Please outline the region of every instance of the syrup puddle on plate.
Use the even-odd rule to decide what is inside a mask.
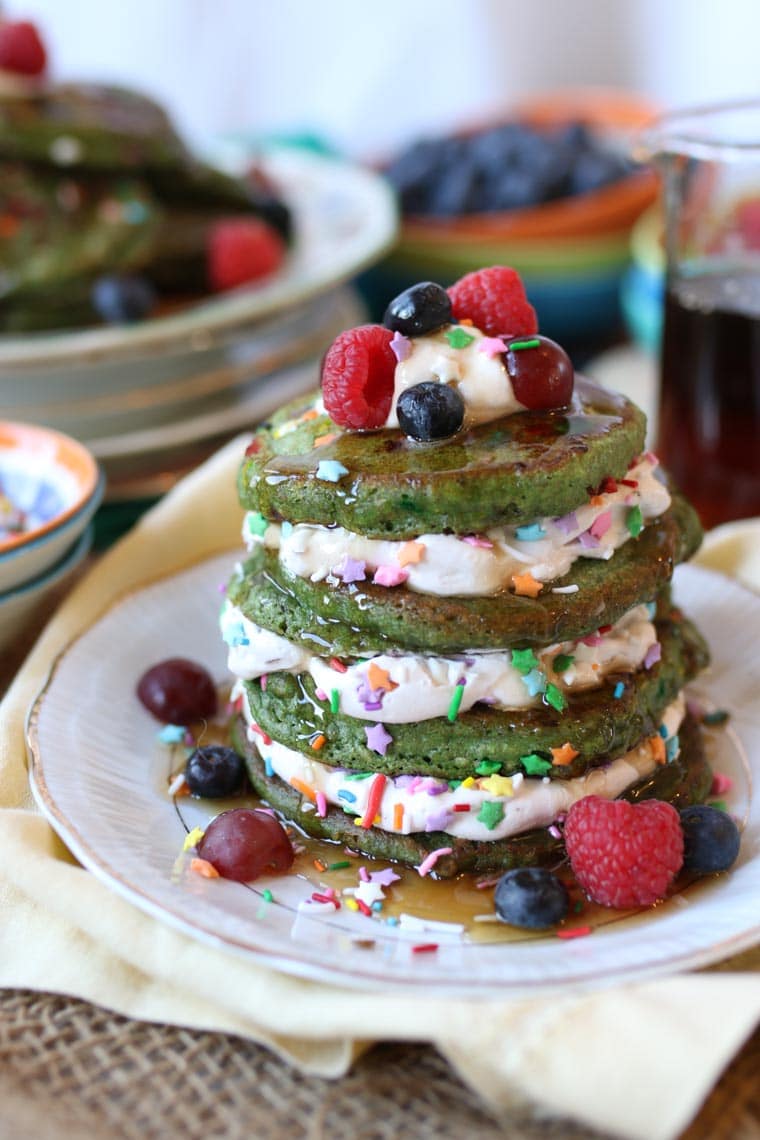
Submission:
[[[638,922],[649,919],[655,911],[661,913],[693,905],[703,891],[711,889],[717,878],[691,879],[680,875],[670,896],[654,906],[621,911],[598,906],[587,899],[567,866],[555,868],[566,884],[571,898],[568,915],[558,927],[531,933],[497,920],[492,897],[499,875],[477,877],[468,874],[445,880],[419,876],[416,870],[349,851],[340,844],[307,836],[290,823],[286,825],[297,852],[288,879],[303,882],[303,902],[332,888],[343,907],[360,881],[360,867],[369,873],[391,867],[399,879],[384,889],[381,908],[371,913],[378,937],[389,937],[403,914],[432,924],[441,923],[463,928],[462,939],[470,943],[514,943],[583,935],[623,922]],[[730,775],[733,783],[727,806],[741,825],[747,813],[750,795],[749,766],[740,743],[730,726],[703,727],[705,750],[713,770]],[[185,835],[195,827],[205,828],[216,815],[233,808],[254,808],[267,806],[251,792],[226,799],[204,800],[180,794],[172,797],[178,821],[178,854]],[[163,793],[182,767],[189,748],[162,746],[156,768],[159,785]],[[227,727],[212,722],[193,734],[198,745],[228,744]],[[277,878],[273,876],[240,887],[257,895],[263,902],[255,916],[264,919],[269,905],[263,891],[268,888],[277,897]],[[420,926],[418,941],[433,941],[446,932]],[[365,939],[355,932],[354,943],[371,945],[371,928],[367,926]],[[285,905],[296,914],[296,908],[291,903]],[[331,869],[333,864],[350,864]]]

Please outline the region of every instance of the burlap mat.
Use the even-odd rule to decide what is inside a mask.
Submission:
[[[255,1043],[223,1034],[186,1030],[129,1020],[78,1000],[26,991],[0,992],[0,1135],[18,1140],[208,1140],[398,1140],[399,1136],[413,1140],[602,1140],[602,1134],[560,1120],[540,1121],[513,1112],[496,1120],[439,1055],[428,1046],[386,1044],[373,1049],[345,1078],[335,1082],[302,1075]],[[760,1135],[760,1032],[753,1037],[716,1088],[684,1140],[757,1140]]]

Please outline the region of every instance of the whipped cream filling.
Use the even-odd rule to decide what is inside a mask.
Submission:
[[[457,838],[484,841],[506,838],[533,828],[548,827],[582,797],[596,794],[610,800],[620,795],[631,785],[655,771],[664,736],[669,762],[679,754],[677,734],[686,708],[682,695],[664,711],[658,748],[655,738],[647,738],[622,756],[579,777],[566,780],[530,777],[518,773],[509,777],[493,776],[469,779],[452,788],[446,780],[411,775],[384,779],[382,796],[372,825],[397,835],[439,830]],[[260,735],[249,727],[247,736],[261,756],[270,775],[308,787],[316,800],[320,792],[328,804],[339,806],[359,822],[364,819],[376,774],[359,774],[327,766],[277,743],[263,744]],[[249,724],[253,724],[246,700],[242,706]],[[311,810],[311,798],[303,799]]]
[[[457,711],[465,711],[481,701],[501,710],[539,706],[550,683],[562,692],[598,687],[609,673],[632,672],[642,666],[658,640],[648,604],[634,607],[608,629],[577,641],[563,642],[533,652],[513,653],[508,650],[466,653],[448,657],[413,654],[382,654],[360,661],[343,663],[346,671],[337,671],[323,658],[249,621],[239,608],[226,601],[219,618],[222,635],[229,648],[228,667],[235,676],[247,681],[277,670],[309,674],[315,682],[319,699],[336,702],[341,714],[387,724],[411,723],[447,715],[455,697],[462,696]]]
[[[393,397],[390,412],[383,426],[389,428],[399,427],[396,409],[398,399],[405,390],[422,382],[437,381],[457,388],[465,404],[465,422],[467,426],[490,421],[505,415],[527,410],[516,398],[503,358],[504,345],[499,349],[498,338],[490,338],[473,326],[451,325],[434,333],[407,339],[406,353],[395,368]],[[469,343],[460,348],[450,344],[448,336],[471,338]]]
[[[421,534],[413,543],[367,538],[340,527],[285,523],[267,525],[256,512],[247,513],[242,534],[249,551],[262,542],[269,549],[278,551],[279,562],[289,574],[316,582],[369,581],[380,566],[393,569],[409,589],[435,596],[488,596],[510,586],[513,575],[529,573],[542,584],[566,575],[578,557],[608,560],[641,526],[662,515],[670,505],[670,494],[657,475],[657,458],[647,452],[628,472],[625,483],[617,481],[614,489],[598,494],[566,516],[541,519],[527,526],[496,527],[479,536]]]

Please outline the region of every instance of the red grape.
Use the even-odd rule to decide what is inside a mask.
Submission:
[[[213,716],[217,708],[217,692],[213,681],[204,667],[188,659],[182,658],[170,658],[154,665],[139,680],[137,688],[138,697],[147,710],[161,722],[186,726],[191,721]]]
[[[198,846],[199,855],[213,865],[222,877],[242,882],[253,881],[266,871],[287,872],[293,863],[294,851],[285,830],[273,816],[260,810],[238,808],[223,812],[211,822]]]
[[[574,383],[574,369],[569,357],[562,347],[548,338],[541,336],[517,338],[512,342],[518,346],[523,342],[532,346],[511,348],[511,342],[507,343],[504,359],[516,399],[527,408],[533,410],[544,410],[564,407],[570,402]]]

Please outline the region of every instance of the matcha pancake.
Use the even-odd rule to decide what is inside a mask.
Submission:
[[[275,553],[260,548],[229,584],[228,597],[250,620],[290,640],[304,644],[316,652],[339,656],[383,652],[395,645],[422,652],[449,653],[465,650],[548,644],[585,635],[602,625],[611,624],[637,603],[654,599],[670,580],[674,565],[688,557],[698,546],[701,532],[697,515],[682,497],[674,494],[671,510],[621,547],[609,561],[579,559],[565,577],[557,580],[532,599],[507,591],[488,597],[440,597],[417,593],[401,585],[391,589],[368,582],[347,584],[309,581],[284,572]],[[572,593],[553,593],[553,588],[579,587]]]
[[[395,428],[363,433],[339,432],[328,416],[315,414],[314,397],[289,404],[256,433],[240,473],[238,487],[241,504],[271,519],[339,525],[363,535],[404,539],[427,533],[474,534],[498,525],[530,523],[538,517],[567,514],[587,499],[589,491],[608,477],[623,479],[630,463],[643,447],[646,418],[631,402],[579,378],[569,407],[559,410],[507,415],[462,431],[452,439],[421,444]]]
[[[141,269],[152,256],[163,213],[144,181],[112,174],[92,176],[87,179],[50,169],[32,168],[15,163],[5,165],[0,182],[0,213],[9,223],[0,239],[0,259],[4,268],[0,290],[0,328],[54,327],[56,310],[81,303],[90,310],[89,294],[93,278],[107,272],[131,272]]]
[[[564,848],[559,831],[554,836],[544,825],[507,838],[483,842],[455,837],[443,830],[402,834],[384,830],[376,826],[365,828],[354,823],[354,816],[335,806],[328,807],[324,818],[313,811],[304,811],[304,805],[312,806],[296,789],[277,777],[267,775],[264,761],[246,741],[244,725],[238,720],[234,730],[235,746],[245,758],[251,782],[258,794],[273,808],[309,835],[325,838],[379,859],[387,859],[418,867],[434,850],[451,849],[435,863],[435,875],[447,879],[463,872],[482,874],[507,870],[515,866],[556,865],[564,860]],[[713,775],[705,759],[700,729],[688,714],[679,728],[681,750],[677,757],[629,786],[622,797],[633,801],[654,798],[669,801],[678,809],[704,801],[709,792]]]
[[[314,682],[309,675],[275,672],[267,675],[265,690],[258,680],[244,683],[250,714],[259,727],[277,742],[331,766],[396,776],[411,772],[448,779],[464,779],[487,770],[504,775],[526,771],[568,780],[625,752],[643,738],[658,732],[664,709],[707,662],[708,652],[697,630],[675,609],[668,618],[655,623],[662,657],[652,668],[607,676],[600,687],[566,692],[562,711],[543,703],[532,707],[503,710],[478,703],[452,720],[441,716],[404,723],[384,723],[384,732],[391,738],[382,756],[368,744],[367,732],[378,722],[331,711],[330,699],[319,700]],[[552,749],[561,750],[568,741],[577,755],[565,763],[552,765]]]
[[[188,160],[188,154],[165,111],[151,98],[123,88],[105,85],[66,83],[49,86],[40,93],[24,98],[0,100],[0,156],[68,167],[84,166],[107,170],[133,170],[150,166],[176,166]]]

